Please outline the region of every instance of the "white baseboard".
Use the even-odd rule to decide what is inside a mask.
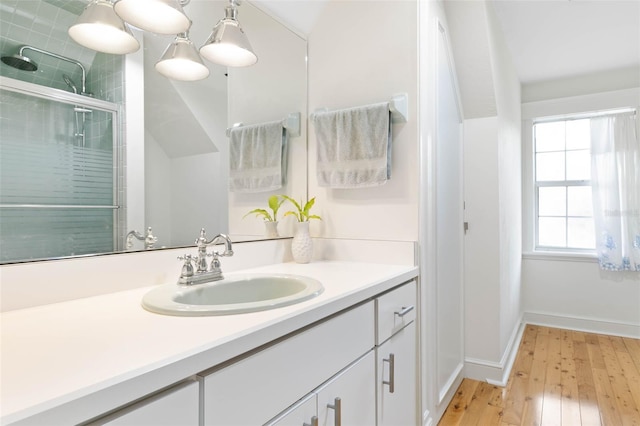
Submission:
[[[422,420],[422,426],[432,426],[433,424],[433,420],[428,410],[427,410],[423,413]]]
[[[527,324],[538,325],[592,333],[603,334],[640,339],[640,325],[620,322],[606,321],[590,318],[573,317],[562,315],[557,315],[548,313],[532,312],[525,312],[523,321]]]
[[[500,362],[495,362],[471,358],[465,358],[465,377],[476,380],[482,381],[499,386],[506,386],[519,346],[524,330],[525,323],[522,318],[515,326]]]
[[[451,398],[450,398],[457,389],[461,382],[463,378],[462,372],[464,368],[464,364],[462,361],[454,370],[451,375],[447,381],[439,390],[438,406],[444,402],[448,404]]]
[[[465,377],[499,386],[506,386],[520,343],[526,324],[537,325],[593,333],[640,339],[640,325],[620,322],[606,321],[590,318],[584,318],[536,312],[525,312],[514,330],[500,362],[495,362],[481,359],[465,358]]]

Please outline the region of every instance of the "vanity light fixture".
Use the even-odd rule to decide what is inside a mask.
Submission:
[[[200,54],[206,59],[217,64],[234,67],[240,67],[252,65],[256,63],[258,59],[249,42],[237,19],[237,8],[240,4],[240,0],[230,0],[230,5],[225,8],[225,18],[221,19],[215,26],[211,34],[205,43],[200,49]]]
[[[76,42],[81,45],[100,52],[115,54],[125,54],[134,52],[139,49],[140,45],[130,30],[124,22],[114,11],[114,4],[109,0],[93,0],[84,10],[74,25],[68,29],[69,36]]]
[[[114,7],[115,12],[128,23],[140,29],[159,34],[177,34],[186,32],[191,25],[191,21],[186,15],[183,10],[183,6],[187,4],[190,0],[116,0]]]
[[[155,67],[158,72],[166,77],[177,80],[188,81],[194,81],[206,78],[210,74],[209,70],[204,64],[194,44],[189,38],[188,32],[177,35],[175,40],[167,47],[161,59],[156,63]]]

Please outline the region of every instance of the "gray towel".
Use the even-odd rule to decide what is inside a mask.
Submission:
[[[286,168],[287,135],[281,121],[231,128],[230,133],[230,170],[229,189],[233,192],[244,192],[248,193],[272,191],[281,188],[285,182]]]
[[[383,185],[390,177],[391,151],[391,125],[389,104],[386,102],[367,106],[327,112],[316,112],[312,117],[315,129],[317,146],[317,176],[319,186],[335,188],[356,188]]]

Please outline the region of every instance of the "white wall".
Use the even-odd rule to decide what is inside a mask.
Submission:
[[[126,232],[132,230],[145,231],[145,201],[144,192],[145,178],[144,169],[145,165],[144,138],[145,134],[144,125],[144,74],[143,49],[141,48],[138,52],[127,55],[124,62],[126,83],[125,88],[125,117],[122,124],[125,130],[126,186]],[[137,167],[128,167],[131,165],[137,165]],[[139,32],[137,38],[141,40]]]
[[[157,246],[172,246],[171,233],[171,160],[148,131],[145,136],[144,151],[144,184],[145,217],[144,226],[151,226],[154,234],[158,239]],[[140,249],[140,243],[134,242],[134,249]],[[133,165],[129,164],[129,170],[133,169]],[[145,229],[136,229],[141,233]]]
[[[498,210],[499,196],[498,180],[499,176],[499,162],[497,136],[498,130],[498,119],[494,117],[466,120],[464,124],[464,166],[466,217],[470,227],[465,239],[465,348],[466,356],[482,360],[499,360],[501,355],[499,349],[500,311],[499,306],[500,302],[499,285],[501,277],[499,254],[500,250],[500,226]]]
[[[533,253],[533,172],[530,154],[532,145],[530,127],[533,118],[611,109],[623,107],[640,107],[640,88],[603,92],[598,92],[587,84],[580,88],[580,96],[560,97],[522,104],[523,138],[525,156],[523,180],[523,226],[523,249],[525,253],[522,272],[523,294],[523,305],[526,320],[530,322],[596,332],[640,337],[640,273],[605,273],[599,270],[595,257],[583,257]]]
[[[525,315],[528,322],[558,327],[640,338],[640,274],[635,273],[624,274],[600,271],[596,260],[566,260],[560,259],[552,260],[541,258],[526,258],[523,262],[523,295]]]
[[[153,228],[153,233],[158,239],[157,247],[166,246],[170,247],[192,245],[198,236],[201,228],[208,230],[208,236],[212,237],[227,228],[227,217],[226,200],[223,196],[219,201],[215,196],[194,196],[196,192],[211,194],[226,194],[226,175],[220,171],[223,156],[217,152],[184,157],[170,158],[167,154],[151,135],[147,134],[145,145],[145,175],[145,203],[147,207],[145,215],[145,223]],[[140,243],[134,242],[134,249],[141,249]]]
[[[521,97],[520,92],[521,86],[507,46],[500,30],[500,26],[493,7],[489,6],[487,12],[492,59],[492,66],[494,78],[498,116],[498,183],[499,193],[498,208],[500,232],[499,237],[500,254],[499,258],[500,282],[500,335],[499,348],[504,356],[519,325],[521,317],[520,291],[521,281],[522,232],[517,232],[522,229],[521,156],[521,116],[520,111]]]
[[[208,153],[191,156],[174,158],[171,162],[170,208],[171,212],[171,246],[178,246],[193,245],[199,234],[200,229],[204,228],[207,232],[207,237],[211,238],[227,229],[227,216],[228,212],[226,199],[227,175],[220,172],[227,157],[217,153]],[[203,196],[206,194],[214,196]]]
[[[258,57],[258,62],[251,67],[237,68],[229,68],[229,82],[228,125],[242,123],[246,125],[282,120],[292,113],[300,113],[300,136],[289,135],[286,183],[280,188],[269,192],[249,193],[229,192],[229,233],[234,237],[265,237],[265,229],[262,219],[252,215],[245,218],[246,213],[257,208],[268,209],[268,197],[275,194],[285,194],[298,200],[305,198],[307,187],[307,46],[305,40],[274,19],[266,19],[262,11],[247,3],[239,9],[239,18],[244,28],[259,30],[259,38],[246,33]],[[293,236],[294,224],[293,217],[282,221],[286,206],[279,213],[278,231],[281,236]]]
[[[313,126],[309,126],[309,197],[317,196],[315,210],[325,220],[312,222],[312,235],[329,237],[415,241],[418,235],[418,207],[420,195],[419,183],[417,101],[417,3],[412,1],[379,1],[363,3],[359,1],[334,1],[327,2],[309,36],[309,112],[319,108],[338,109],[386,101],[394,94],[405,92],[409,94],[409,115],[407,124],[394,125],[391,178],[384,186],[363,189],[326,189],[318,186],[316,175],[316,140]]]
[[[466,377],[503,384],[509,373],[509,361],[515,353],[521,317],[520,293],[521,243],[521,191],[520,84],[492,7],[485,4],[460,2],[446,8],[455,23],[455,48],[465,44],[471,38],[486,51],[491,65],[490,73],[480,73],[477,80],[472,73],[464,72],[459,75],[469,80],[463,96],[473,108],[473,118],[465,120],[465,193],[466,209],[465,216],[470,228],[465,240],[465,335]],[[456,57],[468,64],[476,64],[474,53],[463,49]],[[482,111],[477,108],[478,102],[468,101],[480,96],[494,100],[495,105],[487,105]],[[475,87],[488,85],[493,91],[493,97]],[[469,32],[466,23],[474,22],[473,31]]]

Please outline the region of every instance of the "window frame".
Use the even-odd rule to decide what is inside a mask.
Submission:
[[[545,119],[558,119],[581,116],[585,117],[603,114],[609,114],[626,110],[640,109],[640,88],[630,88],[609,92],[591,93],[565,97],[543,97],[537,100],[525,101],[521,104],[522,169],[522,198],[523,208],[522,245],[523,259],[597,263],[596,251],[586,252],[581,252],[562,250],[535,250],[535,223],[536,219],[535,202],[536,195],[535,190],[533,131],[533,121],[539,122]]]
[[[589,119],[597,115],[597,113],[580,113],[551,117],[541,117],[533,119],[531,123],[531,153],[533,193],[533,248],[534,252],[547,253],[558,253],[595,254],[595,246],[591,248],[566,247],[548,246],[540,245],[539,240],[539,221],[540,217],[539,212],[539,189],[542,187],[561,187],[566,188],[584,186],[591,187],[591,180],[556,180],[538,181],[536,175],[537,165],[536,160],[538,152],[536,150],[536,143],[535,126],[539,124],[571,121]],[[585,218],[588,216],[572,216],[569,214],[568,201],[568,191],[565,197],[565,214],[562,216],[541,216],[544,217],[552,217],[563,218],[565,221],[565,241],[568,245],[569,237],[569,231],[568,220],[573,217],[578,218]],[[566,174],[567,158],[566,153],[572,151],[579,151],[577,150],[567,150],[565,144],[565,148],[554,151],[543,151],[543,153],[552,152],[564,152],[565,178]]]

